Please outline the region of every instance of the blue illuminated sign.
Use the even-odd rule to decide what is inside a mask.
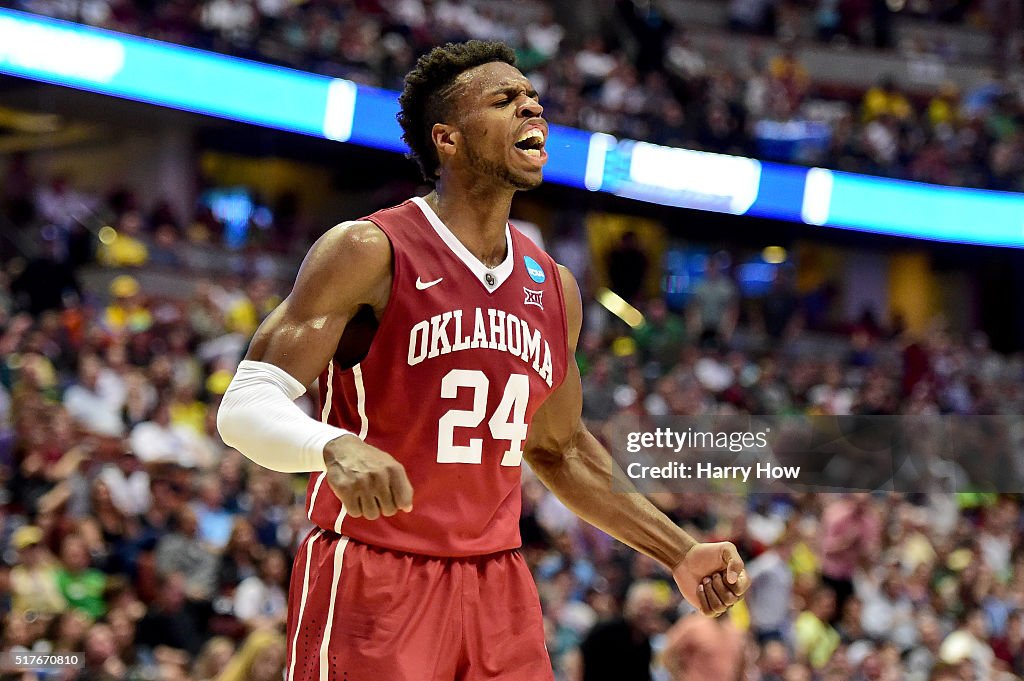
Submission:
[[[1024,195],[921,184],[819,169],[808,169],[738,157],[665,147],[552,125],[546,146],[550,157],[544,176],[550,182],[666,205],[778,219],[925,239],[1024,248]],[[0,8],[0,72],[21,77],[329,139],[398,152],[406,152],[397,120],[397,93],[346,81],[102,30]]]
[[[890,235],[941,241],[1024,248],[1024,194],[946,187],[813,168],[808,175],[806,207],[816,203],[804,217],[809,224],[847,228]]]
[[[603,136],[602,144],[592,147],[592,153],[604,155],[600,163],[600,184],[595,183],[596,177],[586,184],[589,188],[658,204],[737,214],[745,214],[754,203],[760,186],[761,162],[751,159],[668,147],[630,140],[619,141],[609,136]]]
[[[37,80],[290,131],[344,140],[350,125],[354,93],[353,84],[321,76],[201,51],[0,9],[0,71]]]

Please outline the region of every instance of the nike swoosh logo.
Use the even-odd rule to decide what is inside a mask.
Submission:
[[[423,282],[418,276],[415,285],[418,290],[424,290],[429,288],[439,283],[443,280],[443,277],[437,279],[433,281],[427,282]]]

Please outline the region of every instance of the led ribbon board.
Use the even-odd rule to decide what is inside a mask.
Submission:
[[[846,228],[888,235],[959,243],[1024,248],[1024,194],[948,187],[814,168],[808,172],[802,218],[807,224]]]
[[[1024,248],[1024,195],[929,185],[816,169],[809,169],[725,155],[671,148],[553,125],[546,145],[550,158],[544,176],[551,182],[666,205],[755,216],[924,239]],[[0,73],[283,130],[398,152],[406,151],[395,116],[398,110],[397,93],[337,79],[41,17],[0,8]]]
[[[27,78],[279,129],[343,140],[349,136],[355,87],[352,83],[154,41],[0,9],[0,71]]]

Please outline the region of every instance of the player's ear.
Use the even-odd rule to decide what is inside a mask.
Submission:
[[[442,123],[435,123],[432,128],[431,132],[432,140],[435,146],[439,158],[446,156],[450,157],[455,155],[458,143],[460,138],[460,134],[454,126]]]

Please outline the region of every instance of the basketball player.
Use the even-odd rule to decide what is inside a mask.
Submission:
[[[290,295],[261,325],[224,398],[217,420],[224,441],[261,465],[283,472],[312,472],[307,495],[308,518],[316,525],[296,555],[289,601],[287,681],[542,681],[552,679],[536,589],[518,549],[522,460],[573,512],[670,568],[685,599],[707,616],[720,614],[737,601],[748,585],[742,561],[731,543],[698,544],[638,494],[611,492],[612,459],[581,422],[581,381],[573,355],[581,329],[581,298],[573,276],[507,223],[512,195],[541,184],[547,129],[535,91],[515,66],[514,53],[504,44],[474,41],[437,48],[422,58],[406,79],[399,117],[407,144],[435,191],[330,230],[309,251]],[[321,421],[308,418],[292,402],[319,375]]]

